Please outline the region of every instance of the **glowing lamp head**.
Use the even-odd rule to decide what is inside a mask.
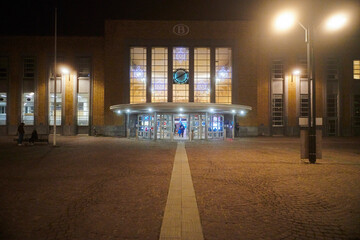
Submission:
[[[245,111],[243,110],[241,110],[240,113],[240,115],[243,115],[241,116],[245,115]]]
[[[179,111],[182,112],[183,110],[183,108],[179,108]]]
[[[121,110],[117,110],[117,113],[120,114],[121,114]]]
[[[297,76],[300,75],[301,71],[299,69],[295,69],[294,71],[293,69],[293,75]]]
[[[130,109],[127,109],[126,112],[129,113],[130,113]]]
[[[214,112],[214,109],[213,110],[212,108],[208,110],[212,113]]]
[[[61,73],[64,74],[69,74],[70,72],[68,68],[63,67],[62,69],[61,67]]]
[[[346,15],[344,14],[338,14],[331,16],[326,22],[326,29],[330,31],[335,31],[339,29],[340,29],[346,25],[347,21],[348,20]]]
[[[296,17],[294,13],[290,11],[287,11],[282,13],[275,19],[274,24],[275,29],[276,29],[280,31],[285,31],[291,28],[294,24],[296,20]]]
[[[152,112],[152,108],[149,108],[148,111],[151,112]]]
[[[234,110],[230,111],[234,114],[236,111]]]

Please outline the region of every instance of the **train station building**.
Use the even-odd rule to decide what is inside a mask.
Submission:
[[[104,36],[82,37],[72,36],[58,37],[56,77],[54,73],[54,36],[18,36],[0,37],[0,135],[16,135],[18,123],[24,122],[26,133],[36,128],[39,133],[52,133],[55,110],[57,132],[63,135],[94,134],[135,137],[143,139],[218,139],[248,136],[299,136],[301,119],[309,116],[307,63],[304,32],[300,29],[287,34],[274,34],[257,21],[140,21],[106,20]],[[316,112],[324,136],[360,136],[360,38],[349,31],[339,35],[318,32],[314,43],[316,94]],[[182,125],[185,131],[179,131]]]

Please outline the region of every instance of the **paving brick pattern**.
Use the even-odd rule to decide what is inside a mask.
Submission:
[[[165,207],[176,147],[176,143],[156,143],[149,141],[136,142],[131,140],[117,138],[87,137],[60,137],[58,143],[60,147],[54,148],[50,145],[18,146],[9,138],[0,138],[0,239],[10,240],[15,239],[25,240],[30,239],[42,240],[69,239],[99,240],[114,239],[158,239]]]
[[[199,142],[187,143],[186,147],[205,239],[329,239],[360,239],[360,138],[325,138],[323,146],[323,159],[318,161],[316,165],[307,164],[299,160],[299,139],[293,138],[252,138],[221,142]]]

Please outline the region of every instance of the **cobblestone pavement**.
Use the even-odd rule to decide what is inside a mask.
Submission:
[[[187,143],[186,147],[205,239],[330,239],[360,239],[360,138],[325,138],[323,144],[323,159],[318,161],[315,165],[299,160],[299,138],[267,138],[258,138],[238,139],[234,141],[218,142],[199,142]]]
[[[9,137],[0,137],[0,239],[10,240],[15,239],[23,240],[32,239],[40,240],[47,239],[87,239],[105,240],[110,239],[158,239],[166,201],[176,147],[176,143],[146,142],[115,138],[95,137],[58,137],[58,147],[54,148],[50,145],[19,146]]]

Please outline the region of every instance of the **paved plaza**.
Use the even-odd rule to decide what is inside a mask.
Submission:
[[[168,141],[138,141],[131,139],[104,137],[77,137],[58,137],[58,147],[44,144],[17,146],[11,137],[0,137],[0,239],[193,239],[360,239],[360,138],[323,138],[323,158],[313,165],[299,159],[299,138],[275,138],[271,137],[245,138],[223,141],[172,142]],[[181,233],[175,236],[167,235],[169,229]]]

